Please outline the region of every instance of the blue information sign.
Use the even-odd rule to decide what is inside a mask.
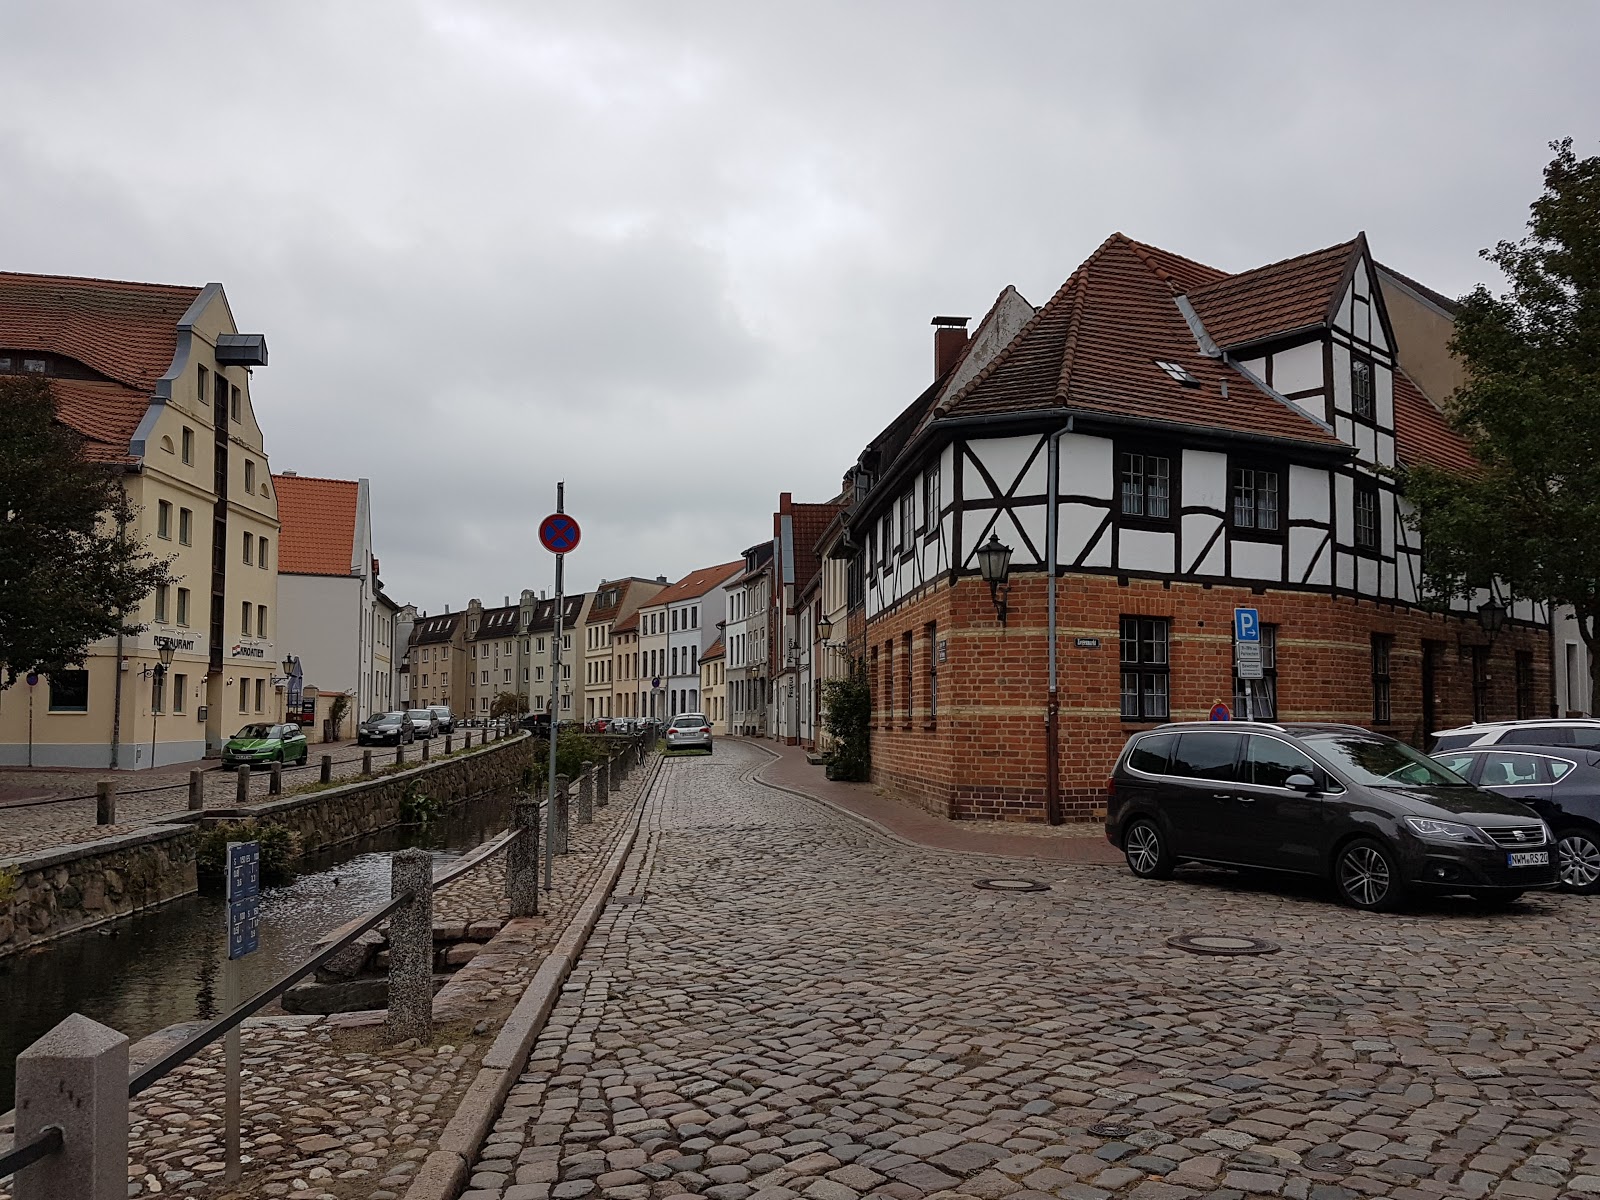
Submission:
[[[1258,609],[1253,608],[1235,608],[1234,613],[1235,642],[1248,643],[1256,643],[1260,641],[1260,626]]]
[[[228,914],[228,956],[230,960],[241,958],[258,950],[260,913],[259,880],[260,854],[259,842],[228,843],[226,887]]]

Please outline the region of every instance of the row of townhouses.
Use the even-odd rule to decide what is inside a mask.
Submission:
[[[92,646],[85,658],[0,690],[0,765],[142,768],[199,760],[245,723],[299,720],[314,738],[349,733],[356,721],[395,704],[395,643],[405,646],[405,609],[384,594],[373,549],[368,481],[317,479],[272,470],[251,388],[255,372],[268,364],[265,336],[239,331],[222,285],[174,286],[0,272],[0,374],[32,374],[47,379],[61,422],[79,434],[85,457],[116,469],[138,515],[126,533],[172,564],[173,583],[156,588],[125,621],[142,632],[110,637]],[[338,731],[325,725],[338,698],[347,714]]]
[[[747,551],[727,590],[723,681],[729,731],[819,746],[824,682],[856,671],[871,684],[872,779],[892,793],[946,817],[1053,821],[1092,818],[1103,803],[1104,780],[1128,734],[1166,720],[1207,718],[1221,704],[1238,717],[1356,722],[1420,744],[1430,732],[1472,720],[1582,711],[1588,667],[1581,642],[1561,614],[1492,586],[1442,604],[1423,594],[1420,538],[1408,521],[1404,469],[1422,463],[1471,470],[1473,457],[1441,411],[1463,377],[1449,350],[1455,303],[1374,260],[1365,236],[1249,271],[1228,273],[1119,234],[1108,238],[1041,307],[1007,286],[981,319],[934,318],[934,374],[843,470],[839,495],[810,505],[781,495],[771,539]],[[1260,668],[1235,662],[1234,609],[1255,608],[1261,620]]]

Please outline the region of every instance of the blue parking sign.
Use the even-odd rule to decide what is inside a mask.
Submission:
[[[1257,643],[1260,639],[1260,626],[1258,610],[1253,608],[1235,608],[1234,615],[1235,641],[1243,643]]]

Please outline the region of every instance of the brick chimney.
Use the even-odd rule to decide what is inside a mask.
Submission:
[[[968,337],[966,327],[970,321],[969,317],[937,316],[930,321],[934,329],[934,349],[935,379],[943,377],[956,363],[967,343]]]

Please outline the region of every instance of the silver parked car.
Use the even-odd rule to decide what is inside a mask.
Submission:
[[[677,749],[702,748],[709,752],[712,750],[712,735],[710,722],[704,713],[685,713],[674,718],[666,729],[665,738],[668,750]]]
[[[432,738],[439,732],[437,719],[433,709],[429,708],[410,709],[407,714],[414,727],[415,737],[424,740]]]
[[[1484,722],[1436,732],[1431,753],[1490,745],[1565,746],[1600,750],[1600,718],[1532,718],[1527,719]]]

